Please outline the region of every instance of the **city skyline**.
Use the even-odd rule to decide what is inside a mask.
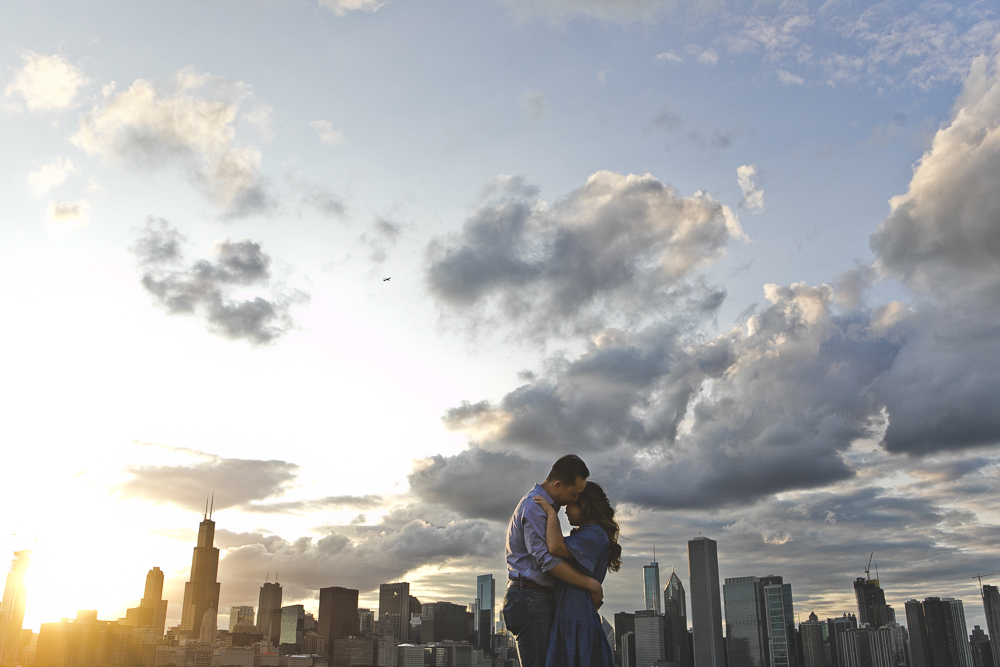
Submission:
[[[644,563],[687,572],[686,540],[700,534],[719,542],[719,577],[780,575],[794,586],[796,614],[832,617],[855,606],[852,587],[874,551],[887,604],[901,617],[907,600],[978,595],[977,573],[995,573],[1000,487],[1000,205],[994,184],[1000,157],[1000,11],[984,0],[931,3],[650,0],[328,0],[144,3],[11,0],[0,29],[0,166],[5,184],[0,223],[0,299],[9,325],[0,329],[5,490],[9,497],[0,554],[29,551],[27,627],[89,609],[112,619],[142,607],[141,584],[152,566],[161,568],[169,624],[179,623],[206,491],[215,491],[220,598],[211,602],[221,624],[232,606],[256,604],[262,582],[280,572],[286,604],[304,604],[322,587],[347,586],[374,608],[380,583],[406,581],[425,598],[467,605],[473,595],[463,582],[485,572],[503,581],[503,530],[515,504],[563,453],[579,453],[616,508],[624,546],[622,571],[607,578],[608,608],[632,610]],[[986,627],[986,617],[972,605],[968,622]]]

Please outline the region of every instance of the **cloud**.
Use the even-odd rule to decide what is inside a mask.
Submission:
[[[798,86],[803,85],[805,81],[803,77],[794,74],[784,69],[778,69],[776,71],[780,83],[785,86]]]
[[[81,200],[76,202],[62,202],[62,201],[50,203],[48,209],[49,217],[52,222],[61,224],[78,225],[88,222],[88,213],[90,206],[86,200]]]
[[[422,502],[442,505],[467,518],[506,521],[515,505],[534,483],[542,480],[549,470],[544,463],[533,462],[515,453],[487,451],[474,447],[452,457],[436,456],[418,462],[408,477],[411,490]]]
[[[330,527],[320,538],[304,537],[289,541],[268,536],[256,543],[245,544],[227,550],[220,561],[220,571],[225,573],[229,594],[236,599],[255,599],[264,572],[279,572],[285,600],[315,599],[316,592],[320,587],[339,585],[358,589],[365,593],[378,588],[379,584],[402,579],[407,573],[427,565],[443,567],[451,562],[471,556],[485,557],[503,553],[503,533],[487,522],[479,520],[451,521],[437,524],[418,519],[409,519],[400,525],[350,526]]]
[[[738,166],[737,172],[738,183],[743,196],[739,206],[753,212],[759,212],[763,209],[764,203],[764,193],[760,186],[760,182],[762,174],[758,166],[753,164]]]
[[[363,233],[359,239],[362,244],[368,247],[369,253],[369,260],[375,263],[382,263],[386,261],[389,251],[394,247],[402,232],[402,224],[385,217],[379,217],[373,223],[370,228]]]
[[[502,318],[515,328],[535,336],[591,332],[615,322],[632,324],[670,307],[677,313],[713,311],[723,296],[696,277],[698,269],[723,254],[730,237],[744,238],[732,211],[703,192],[684,197],[651,175],[623,175],[605,171],[589,176],[585,185],[549,205],[521,191],[498,194],[472,211],[458,234],[433,240],[428,246],[426,278],[433,297],[446,309],[472,323],[483,317]]]
[[[507,6],[511,12],[523,18],[535,16],[544,16],[554,22],[562,24],[577,15],[588,16],[599,20],[626,23],[639,20],[648,21],[681,4],[672,0],[500,0],[501,4]]]
[[[375,12],[385,4],[384,0],[319,0],[319,6],[323,7],[331,11],[338,16],[343,16],[349,11],[360,11]]]
[[[46,194],[54,188],[63,184],[71,173],[75,171],[73,164],[70,160],[60,157],[52,158],[47,164],[38,165],[26,175],[25,182],[32,193],[40,196]]]
[[[255,345],[273,342],[292,328],[291,307],[307,300],[308,296],[302,292],[271,283],[271,259],[258,244],[248,239],[236,242],[224,239],[214,246],[215,260],[198,260],[187,266],[182,266],[184,237],[165,220],[149,217],[132,250],[138,258],[142,285],[169,314],[193,315],[202,320],[210,332],[232,340],[246,340]],[[254,287],[264,294],[245,298],[243,292]]]
[[[717,65],[719,58],[718,52],[713,49],[709,48],[702,49],[698,44],[690,44],[685,47],[685,51],[690,55],[693,56],[698,63],[711,66]]]
[[[383,506],[385,502],[381,495],[365,495],[363,496],[330,496],[322,498],[280,502],[260,503],[249,503],[240,507],[244,511],[248,512],[277,514],[296,513],[308,513],[330,509],[375,509]]]
[[[1000,227],[995,223],[1000,217],[1000,196],[993,177],[1000,169],[1000,79],[997,72],[998,59],[983,57],[976,59],[951,123],[936,133],[931,147],[918,162],[907,192],[890,199],[891,211],[871,237],[871,247],[878,257],[877,266],[884,274],[898,279],[917,290],[947,301],[960,294],[997,303],[1000,290]]]
[[[13,80],[5,89],[5,95],[9,98],[19,96],[25,107],[30,111],[64,110],[72,107],[79,91],[88,82],[79,69],[58,54],[47,56],[28,51],[22,55],[23,66],[14,76]]]
[[[137,79],[126,92],[115,93],[113,84],[105,87],[104,99],[82,118],[79,131],[71,138],[74,143],[90,155],[98,155],[110,162],[149,172],[175,165],[213,203],[223,208],[225,218],[242,218],[271,211],[277,205],[260,172],[261,154],[256,147],[236,143],[235,122],[240,106],[250,95],[250,88],[242,82],[225,80],[187,69],[179,72],[164,86],[159,88],[147,80]]]
[[[669,50],[656,55],[656,60],[673,64],[681,64],[684,62],[682,57],[678,56],[673,50]]]
[[[533,118],[538,119],[545,113],[548,108],[549,103],[547,94],[543,91],[535,90],[531,90],[526,92],[521,96],[520,101],[522,108],[527,114]]]
[[[160,504],[171,504],[194,510],[202,510],[206,493],[214,492],[216,510],[245,505],[283,493],[296,478],[298,465],[279,460],[236,459],[202,454],[207,460],[187,465],[164,465],[128,466],[125,470],[131,477],[115,489],[124,499],[141,499]]]
[[[316,132],[321,142],[331,147],[336,146],[344,141],[344,136],[341,130],[336,130],[330,122],[323,120],[318,120],[309,124]]]

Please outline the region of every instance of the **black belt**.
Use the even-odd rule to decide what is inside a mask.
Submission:
[[[549,586],[544,586],[526,577],[514,576],[509,575],[508,584],[523,588],[539,590],[552,594],[554,592],[554,588]]]

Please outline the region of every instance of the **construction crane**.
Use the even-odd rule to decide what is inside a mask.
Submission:
[[[982,582],[982,578],[984,577],[997,576],[995,572],[987,575],[978,574],[971,577],[974,579],[978,579],[980,589],[981,597],[983,596]]]
[[[870,574],[870,569],[874,553],[872,552],[867,566],[864,569],[866,581],[871,581]]]

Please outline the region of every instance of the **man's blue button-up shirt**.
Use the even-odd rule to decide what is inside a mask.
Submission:
[[[550,554],[545,539],[547,518],[543,509],[533,500],[533,496],[541,496],[551,504],[556,505],[541,485],[536,484],[519,502],[509,522],[506,540],[506,558],[509,577],[526,577],[541,585],[550,587],[555,585],[555,579],[549,572],[563,560]]]

